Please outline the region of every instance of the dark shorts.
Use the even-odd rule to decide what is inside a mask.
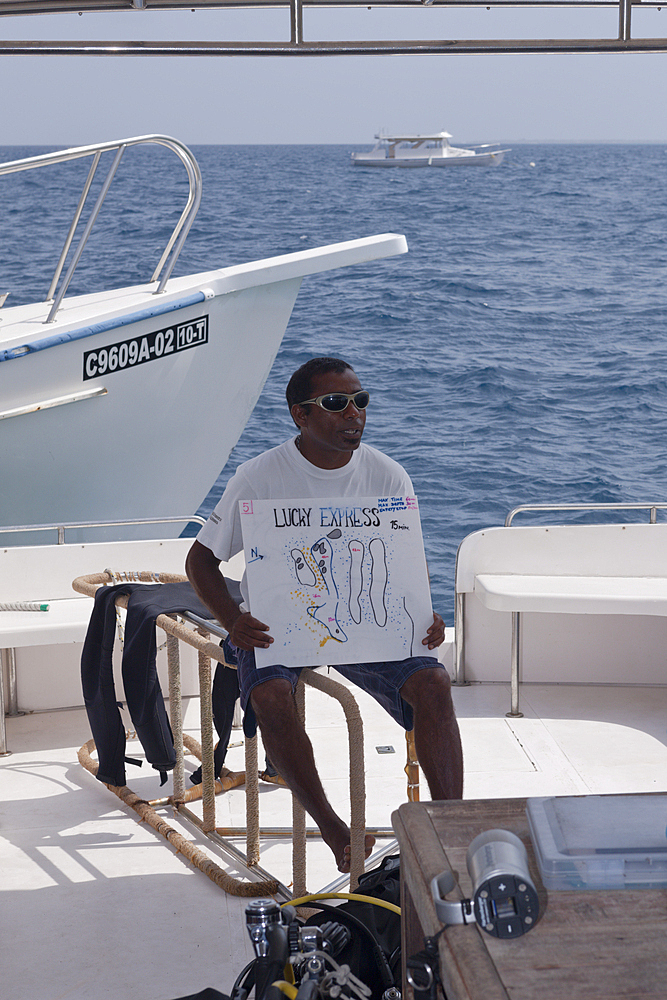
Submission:
[[[402,699],[399,692],[405,682],[413,674],[422,669],[435,667],[445,669],[435,656],[418,656],[395,661],[331,665],[337,672],[373,697],[390,714],[393,719],[407,731],[413,729],[413,714],[411,706]],[[226,640],[223,646],[228,662],[237,664],[241,703],[244,713],[244,734],[250,737],[256,733],[256,721],[254,712],[249,702],[253,687],[275,678],[285,678],[290,682],[294,691],[302,668],[286,667],[278,664],[257,669],[254,652],[241,650]]]

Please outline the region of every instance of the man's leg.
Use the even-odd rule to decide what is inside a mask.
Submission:
[[[451,682],[446,670],[440,667],[428,667],[417,671],[408,678],[400,689],[401,696],[413,708],[415,744],[418,759],[428,783],[432,800],[463,798],[463,765],[461,741],[451,695]]]
[[[327,799],[316,768],[312,745],[298,716],[290,682],[282,678],[274,678],[254,686],[250,694],[250,701],[255,712],[267,755],[303,806],[317,824],[325,842],[331,848],[340,871],[349,870],[349,855],[350,833],[349,828],[333,810]],[[373,845],[374,838],[368,835],[366,839],[367,857]]]

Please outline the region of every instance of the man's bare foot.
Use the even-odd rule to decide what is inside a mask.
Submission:
[[[267,768],[266,770],[259,772],[259,778],[266,782],[285,787],[288,787],[287,783],[283,777],[279,773],[271,774]]]
[[[351,846],[350,846],[349,842],[344,848],[342,859],[338,862],[338,871],[345,873],[350,872]],[[372,852],[372,849],[375,844],[375,837],[369,834],[367,834],[365,838],[365,858],[368,858]]]

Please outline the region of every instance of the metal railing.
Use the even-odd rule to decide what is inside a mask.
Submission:
[[[562,511],[646,510],[650,512],[649,519],[650,523],[657,523],[657,510],[662,509],[667,509],[667,502],[648,503],[644,502],[636,503],[601,503],[583,504],[579,503],[549,504],[530,504],[520,505],[512,509],[508,514],[505,520],[505,527],[509,527],[517,514],[527,512]]]
[[[128,147],[146,144],[162,145],[174,152],[185,166],[188,175],[189,189],[186,204],[150,280],[151,284],[162,276],[155,294],[163,293],[201,203],[202,181],[199,165],[190,150],[180,141],[165,135],[151,134],[73,148],[0,164],[0,176],[92,156],[93,160],[77,206],[45,300],[53,303],[44,323],[53,322],[75,271],[125,151]],[[115,149],[115,156],[82,233],[64,278],[58,287],[64,266],[72,245],[102,154]]]
[[[205,524],[207,520],[199,514],[142,519],[54,523],[29,525],[0,526],[0,535],[7,533],[16,533],[38,531],[57,531],[57,544],[65,544],[65,534],[67,530],[160,524],[179,522]]]
[[[369,5],[368,0],[225,0],[170,0],[169,8],[257,9],[257,36],[254,40],[235,41],[211,38],[196,41],[143,39],[87,40],[0,40],[0,55],[158,56],[311,56],[427,54],[458,54],[576,52],[658,52],[667,50],[667,38],[632,38],[632,9],[662,8],[661,0],[375,0]],[[442,38],[442,23],[435,24],[427,11],[439,8],[510,9],[513,13],[518,9],[565,8],[583,10],[610,8],[619,12],[617,37],[531,38]],[[368,8],[412,10],[415,24],[423,25],[424,34],[421,38],[345,40],[306,40],[304,29],[304,11],[338,8]],[[165,7],[162,0],[40,0],[0,0],[0,16],[70,11],[127,10],[130,6],[146,11]],[[264,22],[260,13],[268,8],[284,9],[288,15],[284,41],[262,41]],[[506,34],[516,26],[516,18],[511,16]],[[429,39],[429,31],[441,36]]]

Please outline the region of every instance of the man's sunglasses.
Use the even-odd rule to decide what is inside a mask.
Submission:
[[[333,412],[341,412],[345,410],[351,401],[358,410],[363,410],[368,406],[369,400],[369,393],[364,390],[349,394],[343,393],[329,393],[302,402],[298,405],[303,406],[310,404],[315,404],[326,411]]]

